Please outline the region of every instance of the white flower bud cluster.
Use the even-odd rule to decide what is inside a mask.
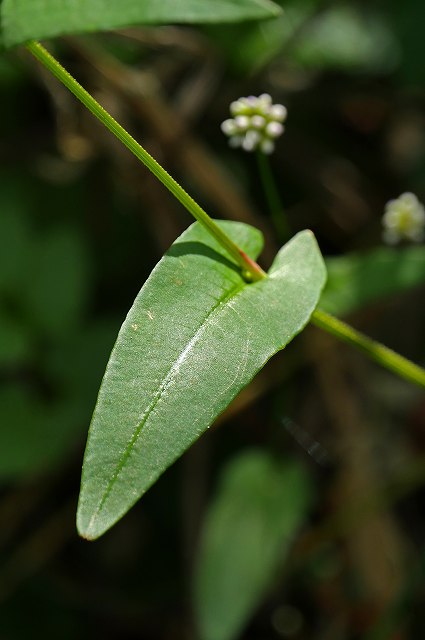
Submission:
[[[415,242],[421,242],[425,237],[425,211],[424,207],[414,193],[406,192],[401,195],[396,199],[390,201],[386,204],[385,211],[382,219],[383,227],[383,240],[388,244],[394,245],[403,240],[407,240]]]
[[[257,149],[266,154],[271,154],[274,149],[276,139],[281,136],[284,131],[283,123],[287,116],[287,110],[282,104],[273,104],[271,96],[265,93],[258,97],[252,96],[240,98],[230,104],[230,112],[233,117],[224,121],[221,125],[222,132],[229,137],[229,144],[233,147],[239,147],[250,152]]]

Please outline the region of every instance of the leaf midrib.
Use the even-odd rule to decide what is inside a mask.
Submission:
[[[236,285],[217,301],[202,321],[195,333],[189,342],[180,353],[169,369],[158,386],[158,390],[146,410],[129,441],[116,467],[100,500],[98,505],[91,518],[88,526],[87,531],[91,529],[104,507],[108,498],[112,491],[130,456],[134,446],[149,418],[155,408],[170,385],[173,375],[182,363],[189,352],[195,346],[213,314],[221,307],[223,308],[230,300],[235,298],[246,286],[254,286],[254,283],[249,285],[243,282]]]

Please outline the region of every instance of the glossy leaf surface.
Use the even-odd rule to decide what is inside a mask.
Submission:
[[[232,640],[239,637],[241,632],[281,569],[297,531],[306,518],[311,501],[312,489],[310,479],[303,467],[294,462],[284,462],[275,458],[265,451],[251,450],[241,454],[227,465],[222,476],[217,494],[207,512],[201,538],[200,549],[195,572],[194,593],[195,612],[201,640]]]
[[[316,305],[325,280],[325,267],[314,237],[310,231],[301,232],[278,252],[267,279],[247,285],[221,247],[201,226],[195,223],[175,242],[156,267],[138,295],[121,329],[108,364],[91,424],[85,457],[77,522],[80,534],[90,539],[97,538],[116,522],[143,494],[155,481],[210,425],[275,352],[281,349],[304,327]],[[257,258],[262,242],[259,231],[241,223],[221,222],[222,227],[251,257]]]
[[[278,15],[282,10],[270,0],[215,0],[211,3],[200,0],[123,0],[114,3],[109,0],[86,0],[78,2],[74,0],[11,0],[3,0],[0,8],[2,46],[9,47],[33,39],[42,39],[67,34],[109,30],[121,27],[140,24],[202,23],[209,22],[236,22],[251,19],[269,18]]]
[[[327,312],[337,315],[346,315],[377,300],[408,290],[425,282],[425,248],[421,246],[414,246],[402,249],[382,247],[366,253],[355,253],[327,259],[326,263],[328,274],[328,279],[318,306]]]

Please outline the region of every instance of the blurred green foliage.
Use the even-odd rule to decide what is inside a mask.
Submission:
[[[299,527],[304,523],[310,509],[312,490],[311,481],[305,470],[296,463],[278,460],[263,450],[248,450],[233,458],[223,471],[217,495],[213,499],[205,518],[195,576],[195,609],[202,638],[206,640],[227,640],[238,636],[279,572]]]
[[[346,350],[327,345],[313,329],[269,365],[216,427],[161,479],[118,527],[93,546],[76,539],[74,516],[85,436],[108,354],[127,310],[159,256],[190,221],[180,210],[76,105],[18,49],[0,57],[0,110],[3,126],[0,147],[0,517],[0,636],[8,639],[69,637],[155,640],[197,638],[192,601],[192,579],[204,516],[209,511],[222,468],[237,462],[240,450],[249,446],[272,452],[275,460],[291,458],[295,468],[309,477],[314,507],[301,513],[299,535],[266,587],[257,589],[245,614],[243,639],[339,640],[423,638],[425,628],[422,595],[425,520],[423,510],[425,404],[421,393]],[[328,306],[341,313],[355,313],[356,325],[419,362],[424,362],[423,246],[390,250],[382,248],[380,218],[386,201],[409,189],[425,200],[425,72],[422,34],[425,6],[422,0],[358,1],[290,0],[279,2],[286,12],[276,20],[231,25],[140,29],[55,42],[61,58],[81,80],[216,217],[227,217],[231,208],[250,213],[266,231],[271,255],[275,239],[253,160],[227,147],[218,127],[235,97],[267,91],[289,108],[288,128],[271,162],[292,229],[312,228],[329,260]],[[267,473],[257,469],[253,489],[271,496]],[[268,500],[248,501],[247,514],[258,519]],[[253,587],[239,580],[241,600]],[[216,548],[221,562],[228,550],[223,542]],[[209,590],[220,589],[219,570]],[[217,165],[213,188],[206,178]],[[133,83],[125,83],[123,69],[132,73]],[[116,74],[110,54],[123,65]],[[91,58],[84,45],[98,52]],[[234,205],[243,193],[243,207]]]
[[[328,280],[320,301],[319,307],[330,313],[340,316],[344,316],[368,305],[409,289],[421,284],[425,281],[425,253],[422,246],[399,249],[381,247],[372,251],[361,253],[352,253],[342,256],[328,258],[326,262],[328,273]]]
[[[32,200],[38,187],[30,181],[27,185],[24,177],[3,173],[0,190],[1,197],[0,235],[4,240],[0,261],[0,326],[1,330],[0,367],[9,380],[0,388],[0,477],[4,480],[46,470],[61,461],[78,440],[91,411],[92,395],[101,377],[108,352],[114,337],[115,324],[100,321],[93,327],[87,325],[88,310],[93,289],[92,265],[86,239],[77,219],[68,221],[58,218],[37,230]]]

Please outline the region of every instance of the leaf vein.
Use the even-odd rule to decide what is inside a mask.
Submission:
[[[239,283],[219,298],[202,321],[200,325],[191,339],[181,352],[159,384],[158,389],[149,405],[141,417],[138,425],[123,452],[109,481],[96,509],[91,517],[88,529],[91,528],[104,507],[111,492],[126,464],[133,450],[134,446],[150,416],[172,383],[174,377],[190,351],[196,344],[212,320],[214,314],[220,307],[224,309],[225,305],[235,298],[237,294],[247,286],[246,283]],[[238,377],[239,371],[238,369],[235,380]]]

